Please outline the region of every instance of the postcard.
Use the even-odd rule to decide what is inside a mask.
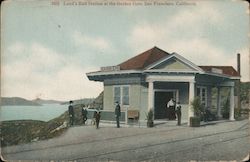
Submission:
[[[0,110],[1,140],[1,160],[6,161],[245,161],[249,160],[250,145],[249,124],[250,94],[249,13],[249,2],[241,0],[136,0],[22,0],[5,0],[1,6],[1,106]]]

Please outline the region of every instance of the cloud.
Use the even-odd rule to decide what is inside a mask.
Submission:
[[[206,26],[211,26],[216,25],[223,22],[223,18],[221,12],[215,8],[212,4],[206,3],[199,3],[199,5],[194,8],[181,10],[171,17],[167,16],[160,21],[155,23],[149,22],[144,21],[135,25],[127,39],[127,43],[131,46],[132,49],[136,49],[136,52],[142,51],[155,45],[172,46],[172,42],[183,41],[187,42],[191,39],[195,39],[200,38],[205,31],[204,30]]]
[[[95,97],[101,92],[102,88],[102,84],[100,83],[89,81],[84,73],[97,70],[97,67],[92,66],[87,68],[81,66],[78,62],[70,61],[71,56],[59,53],[53,50],[38,43],[27,44],[21,43],[17,43],[12,46],[10,46],[4,54],[4,58],[2,61],[2,87],[1,92],[2,96],[17,96],[24,97],[29,99],[33,99],[37,96],[48,99],[54,99],[67,100],[88,97]],[[16,56],[20,57],[17,59],[10,59],[10,58]],[[25,56],[22,52],[26,51]],[[6,57],[12,61],[7,60],[6,61]]]
[[[112,49],[112,45],[110,41],[109,40],[99,36],[95,37],[92,37],[85,34],[80,33],[82,32],[77,31],[73,32],[72,37],[72,38],[76,46],[85,46],[96,49],[101,50],[110,50]]]
[[[137,23],[132,29],[130,33],[127,38],[127,43],[129,44],[130,48],[134,50],[133,54],[137,54],[155,46],[157,46],[170,53],[174,52],[178,53],[186,58],[191,61],[198,65],[223,65],[234,66],[236,69],[236,56],[237,52],[241,51],[242,55],[242,80],[249,80],[249,74],[246,73],[249,69],[249,62],[246,61],[248,56],[247,48],[240,49],[239,51],[233,50],[229,54],[227,49],[220,47],[218,43],[210,39],[213,36],[205,36],[208,34],[206,29],[211,28],[216,28],[220,25],[224,24],[224,20],[223,13],[215,6],[209,3],[203,2],[199,2],[195,8],[185,8],[184,10],[180,10],[174,15],[164,18],[157,22],[148,22],[144,21],[141,23]]]

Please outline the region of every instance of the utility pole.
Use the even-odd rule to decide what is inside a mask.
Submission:
[[[241,92],[241,80],[240,78],[237,82],[237,107],[239,110],[239,114],[241,117],[241,100],[240,96]],[[239,74],[240,76],[241,74],[241,64],[240,55],[238,52],[237,57],[237,71]]]

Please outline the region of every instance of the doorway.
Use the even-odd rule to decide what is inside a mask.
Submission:
[[[176,95],[175,91],[156,91],[155,94],[154,107],[155,107],[154,111],[154,115],[155,119],[167,119],[170,113],[171,112],[167,112],[166,106],[168,102],[171,98],[176,99]]]

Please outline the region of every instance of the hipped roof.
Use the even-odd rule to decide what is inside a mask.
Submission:
[[[222,70],[222,73],[226,75],[237,77],[241,76],[240,75],[232,66],[198,66],[206,72],[212,72],[213,67],[214,68]]]
[[[121,70],[143,70],[150,65],[170,55],[169,53],[155,46],[155,47],[152,48],[144,52],[143,52],[136,56],[131,58],[126,61],[119,64]],[[240,76],[238,72],[231,66],[198,66],[205,72],[212,73],[212,69],[214,68],[223,70],[222,71],[222,73],[229,76],[238,77]]]
[[[211,75],[217,75],[224,77],[228,77],[236,79],[240,79],[240,74],[231,66],[198,66],[183,57],[176,53],[172,53],[170,54],[167,52],[158,48],[159,47],[154,47],[138,55],[129,59],[128,60],[117,65],[119,68],[119,70],[103,71],[99,71],[87,73],[88,78],[91,80],[99,80],[97,81],[103,80],[102,76],[121,74],[134,74],[152,72],[164,72],[164,70],[162,71],[157,71],[157,69],[151,69],[154,67],[174,57],[178,59],[189,66],[193,68],[198,71],[188,71],[191,73],[195,73]],[[218,70],[220,68],[221,72]]]
[[[122,63],[117,66],[120,66],[121,71],[122,70],[141,70],[152,64],[161,59],[169,55],[171,55],[170,54],[162,50],[157,47],[154,47],[150,49]]]

